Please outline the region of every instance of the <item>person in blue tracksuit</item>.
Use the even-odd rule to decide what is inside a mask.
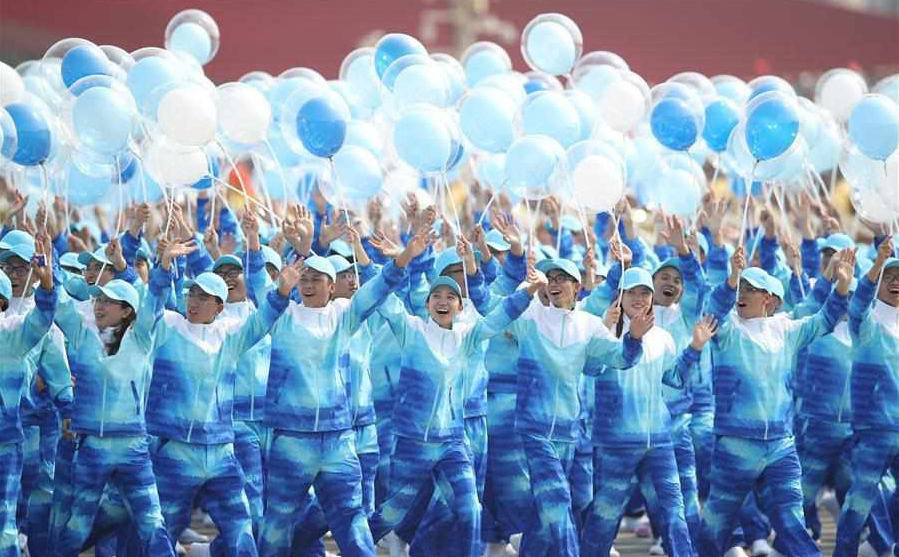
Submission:
[[[60,301],[55,320],[67,337],[71,366],[78,380],[74,401],[68,412],[67,429],[77,435],[69,481],[73,494],[66,522],[60,529],[54,542],[55,555],[62,557],[77,557],[90,535],[105,487],[110,484],[116,486],[124,498],[146,555],[174,556],[174,552],[165,529],[149,453],[144,416],[143,394],[148,382],[155,324],[162,315],[163,308],[158,298],[147,296],[141,306],[137,291],[127,282],[116,279],[93,289],[93,304],[79,306],[65,295]]]
[[[730,277],[710,294],[707,310],[719,320],[719,330],[713,342],[713,382],[715,389],[715,430],[717,438],[713,460],[710,495],[703,512],[699,551],[702,557],[720,556],[727,547],[735,519],[747,494],[760,484],[760,493],[766,513],[778,534],[778,542],[790,556],[817,556],[821,553],[805,528],[802,506],[801,471],[792,432],[793,398],[790,389],[796,352],[818,338],[831,332],[846,310],[848,289],[852,278],[853,263],[849,254],[836,270],[837,286],[821,309],[815,315],[796,320],[775,312],[784,295],[782,283],[756,267],[745,269],[745,247],[739,246],[732,257]]]
[[[894,238],[888,237],[879,244],[875,261],[868,273],[860,279],[849,307],[849,329],[853,344],[852,361],[851,398],[852,423],[856,438],[852,454],[852,483],[844,503],[838,524],[834,556],[841,557],[857,554],[859,537],[877,493],[878,485],[884,473],[890,469],[894,475],[899,474],[899,262],[894,253]]]
[[[581,555],[606,556],[611,548],[625,507],[638,482],[652,483],[658,507],[656,527],[661,531],[668,556],[693,556],[693,548],[684,512],[684,505],[672,437],[672,416],[666,403],[672,398],[663,396],[663,384],[675,389],[684,389],[690,370],[698,364],[703,348],[715,331],[714,319],[707,318],[697,322],[693,329],[691,342],[680,353],[672,334],[656,325],[643,335],[643,358],[632,368],[624,371],[589,368],[584,372],[596,375],[593,442],[596,446],[594,466],[594,487],[596,494],[583,531]],[[620,308],[614,308],[625,317],[613,319],[620,333],[626,332],[632,320],[639,315],[654,315],[653,302],[654,280],[646,270],[632,267],[622,275],[622,292]]]
[[[465,385],[473,381],[476,371],[471,364],[471,355],[480,350],[483,342],[500,333],[526,309],[531,298],[541,284],[535,276],[527,289],[507,298],[485,317],[457,322],[456,317],[463,311],[463,291],[456,279],[442,276],[432,281],[427,302],[429,319],[408,315],[396,298],[380,310],[403,349],[403,361],[400,379],[401,397],[394,410],[394,424],[397,441],[391,464],[391,495],[377,510],[371,521],[372,534],[378,539],[403,523],[417,498],[432,495],[434,473],[444,478],[452,490],[451,505],[455,519],[452,547],[446,548],[449,554],[474,557],[480,555],[480,508],[470,450],[465,446],[464,415]]]
[[[32,276],[39,279],[40,287],[34,290],[34,306],[26,314],[9,314],[8,310],[14,291],[12,281],[7,273],[12,274],[16,282],[23,283],[30,271],[25,266],[12,264],[13,257],[5,252],[0,255],[0,341],[4,349],[0,351],[0,554],[4,557],[15,557],[20,555],[16,513],[23,463],[23,434],[19,405],[28,380],[22,366],[22,358],[41,342],[52,324],[57,292],[53,285],[49,259],[45,259],[45,265],[33,269]],[[45,258],[50,258],[49,246],[45,245],[42,251]]]
[[[428,236],[418,235],[393,262],[386,264],[379,274],[358,290],[351,299],[332,300],[336,273],[331,262],[320,256],[305,257],[305,268],[299,286],[302,305],[292,302],[272,331],[272,362],[267,389],[265,425],[273,428],[269,450],[265,514],[259,540],[260,554],[266,556],[287,556],[294,539],[294,531],[304,527],[295,523],[314,501],[309,490],[314,486],[315,496],[322,506],[329,526],[342,552],[347,555],[374,556],[375,550],[362,505],[362,475],[356,451],[346,372],[342,363],[350,338],[391,292],[401,286],[408,263],[429,246]],[[310,219],[304,219],[303,250],[310,248],[313,229]]]
[[[299,277],[298,266],[290,266],[281,271],[278,288],[259,301],[259,308],[245,321],[218,318],[228,298],[228,286],[222,278],[212,273],[201,273],[188,291],[185,316],[168,310],[157,323],[155,353],[146,416],[148,433],[159,438],[152,455],[163,514],[169,536],[174,540],[188,524],[194,497],[199,496],[218,528],[222,542],[217,548],[231,557],[257,555],[242,470],[233,450],[234,432],[232,417],[235,365],[241,355],[254,346],[264,337],[287,306],[289,295]],[[148,296],[167,300],[173,279],[172,266],[174,257],[189,253],[196,247],[188,243],[164,245],[159,266],[152,271]],[[249,212],[245,218],[245,235],[250,235],[255,220]]]
[[[520,344],[517,366],[516,429],[522,440],[530,474],[533,510],[522,536],[520,551],[526,555],[578,555],[578,542],[572,514],[569,475],[574,455],[581,413],[578,398],[580,376],[586,365],[598,365],[598,361],[611,368],[625,369],[634,365],[641,356],[641,338],[651,327],[651,316],[638,316],[632,322],[630,331],[620,340],[613,336],[597,317],[575,307],[581,280],[580,273],[572,261],[554,258],[546,267],[548,307],[538,303],[532,304],[512,328]]]

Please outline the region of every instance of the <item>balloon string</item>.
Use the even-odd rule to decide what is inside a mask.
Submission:
[[[758,161],[754,162],[750,173],[746,180],[746,198],[744,206],[742,221],[740,229],[740,240],[737,247],[745,247],[745,236],[749,210],[749,206],[752,190],[752,181]],[[738,280],[736,291],[736,298],[739,298],[741,281]]]
[[[821,204],[821,199],[816,182],[812,177],[812,172],[809,166],[805,166],[805,175],[808,181],[805,185],[806,189],[810,191],[814,196],[816,203]]]
[[[43,222],[42,229],[46,230],[48,216],[48,212],[46,202],[49,191],[49,179],[45,165],[42,163],[39,165],[41,178],[42,196],[44,201],[45,212]],[[25,286],[23,290],[23,297],[28,294],[25,289],[30,288],[34,269],[34,264],[29,265],[29,270],[26,277]],[[46,265],[48,262],[44,261]]]
[[[272,158],[280,175],[283,198],[287,200],[287,184],[286,175],[282,166],[271,144],[267,138],[263,142]],[[284,213],[283,217],[287,217],[287,206],[285,202],[284,209]]]
[[[780,208],[782,224],[786,238],[792,243],[794,242],[793,234],[788,219],[784,204],[785,198],[777,188],[773,188],[773,194],[775,199]],[[804,287],[801,274],[799,275],[798,280],[801,297],[804,300],[806,296],[805,288]]]
[[[268,184],[264,176],[264,173],[261,169],[260,159],[254,153],[250,153],[251,160],[254,164],[254,168],[259,169],[257,173],[261,184],[265,203],[268,209],[270,214],[274,213],[273,203],[268,190]]]
[[[343,213],[345,219],[348,226],[350,226],[349,212],[340,186],[339,179],[333,159],[333,157],[328,157],[328,161],[332,179],[334,182],[334,189],[338,195],[338,201],[340,205],[340,209]],[[357,286],[361,286],[361,283],[355,253],[355,246],[353,246],[354,252],[352,265],[353,267]]]
[[[830,199],[829,195],[833,190],[835,186],[838,169],[838,165],[835,164],[831,171],[829,188],[828,189],[828,200]]]
[[[238,182],[241,187],[244,202],[245,210],[250,210],[249,205],[249,200],[250,198],[240,170],[234,160],[219,140],[214,141],[222,151],[228,164],[229,164],[237,178]]]
[[[492,192],[491,196],[484,208],[482,213],[478,221],[478,227],[482,226],[482,224],[491,206],[497,197],[496,192]]]
[[[269,209],[265,204],[251,197],[245,198],[252,204],[269,213],[279,226],[283,220],[280,216],[275,213],[273,209]],[[213,184],[219,184],[236,193],[241,194],[240,190],[228,183],[216,177],[212,177]],[[225,205],[229,213],[234,214],[234,212],[228,204],[224,196],[220,193],[218,194],[222,196],[222,201]]]
[[[454,232],[457,243],[459,238],[462,235],[461,224],[455,201],[449,189],[447,178],[445,173],[441,173],[440,177],[444,188],[444,193],[449,199],[456,223],[456,228]],[[470,297],[469,285],[468,281],[467,266],[464,257],[460,257],[463,268],[463,279],[466,297]],[[439,189],[440,182],[438,182],[438,187]]]
[[[716,161],[714,165],[714,169],[713,174],[711,180],[709,184],[709,188],[714,188],[716,182],[720,171],[721,161],[721,155],[717,153],[716,157]]]

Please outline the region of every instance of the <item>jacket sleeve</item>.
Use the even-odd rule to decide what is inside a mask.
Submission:
[[[507,297],[489,313],[479,319],[474,327],[467,333],[465,341],[466,348],[469,349],[502,332],[527,309],[532,299],[526,290],[518,290],[512,295]]]
[[[718,321],[718,330],[713,341],[720,345],[727,341],[732,331],[732,325],[730,315],[736,302],[736,290],[731,288],[726,280],[717,286],[708,298],[705,312],[712,315]]]
[[[834,291],[829,296],[823,306],[816,314],[793,322],[791,327],[788,331],[788,341],[791,346],[798,348],[806,346],[819,337],[831,333],[837,324],[846,313],[848,304],[848,297],[841,295]]]
[[[273,289],[274,284],[265,269],[265,260],[262,250],[249,250],[247,253],[247,268],[245,276],[248,296],[258,308],[260,301],[264,299],[268,292]]]
[[[627,332],[622,339],[616,339],[603,325],[601,330],[594,334],[587,346],[587,362],[584,367],[584,372],[590,375],[597,375],[604,366],[615,369],[627,369],[632,367],[642,358],[642,341],[634,338]]]
[[[402,301],[395,295],[391,294],[387,298],[377,309],[378,315],[386,322],[397,341],[400,347],[405,347],[407,340],[407,319],[417,319],[408,314]]]
[[[51,292],[38,287],[35,291],[35,307],[28,312],[25,317],[20,319],[15,316],[0,319],[0,330],[3,334],[4,340],[4,350],[8,350],[20,357],[26,354],[39,344],[48,332],[53,321],[57,302],[56,288]]]
[[[72,298],[63,290],[59,295],[54,317],[54,322],[58,326],[65,336],[67,342],[73,346],[77,346],[83,329],[83,320],[76,307],[75,300]]]
[[[281,296],[277,289],[273,289],[267,295],[252,316],[243,323],[235,335],[231,336],[227,339],[233,343],[234,355],[234,361],[255,345],[270,332],[275,323],[287,307],[290,301],[289,297]]]
[[[679,256],[684,285],[684,292],[680,303],[683,314],[690,322],[694,322],[698,317],[701,307],[702,292],[705,287],[705,281],[699,261],[693,253]]]
[[[392,261],[384,265],[380,273],[357,291],[352,298],[348,310],[341,315],[342,324],[348,335],[354,334],[365,320],[384,302],[388,295],[400,287],[406,275],[406,270],[396,266]]]
[[[868,279],[867,275],[859,277],[856,290],[850,301],[848,309],[849,328],[852,335],[858,338],[864,338],[869,330],[871,309],[876,293],[876,284]]]
[[[802,267],[805,274],[811,277],[815,277],[819,274],[820,260],[820,253],[817,247],[817,243],[815,239],[803,238],[800,245],[800,253],[802,260]]]
[[[696,350],[688,345],[677,358],[673,366],[667,369],[663,373],[662,382],[668,386],[677,389],[683,389],[689,380],[690,374],[694,366],[698,365],[701,356],[701,352]]]

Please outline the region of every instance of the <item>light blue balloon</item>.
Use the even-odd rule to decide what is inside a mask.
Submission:
[[[386,71],[392,63],[403,56],[412,54],[427,55],[425,47],[414,37],[400,33],[390,33],[381,38],[376,45],[374,55],[374,67],[378,77],[383,77]]]
[[[185,52],[195,59],[201,65],[208,62],[212,49],[212,44],[211,39],[208,33],[203,27],[196,23],[192,22],[186,22],[176,27],[171,34],[169,41],[169,49],[175,51]]]
[[[109,177],[102,177],[92,176],[82,172],[76,164],[69,164],[66,177],[67,197],[69,202],[78,206],[93,205],[102,201],[109,191],[112,184]]]
[[[504,179],[504,175],[505,155],[501,154],[483,157],[479,159],[476,168],[476,174],[479,182],[497,192],[503,189]]]
[[[308,79],[297,77],[291,77],[287,78],[279,78],[267,93],[267,97],[272,107],[273,120],[277,122],[284,116],[283,112],[289,98],[298,91],[302,90],[310,93],[310,99],[315,92],[321,91],[321,84]],[[296,118],[296,113],[289,115],[289,118]]]
[[[751,90],[751,92],[746,102],[748,102],[760,95],[765,93],[774,91],[783,93],[791,96],[795,96],[795,91],[789,83],[779,76],[766,75],[755,78],[748,84]]]
[[[126,184],[131,197],[136,202],[157,203],[165,198],[163,191],[157,182],[147,173],[136,173]]]
[[[576,88],[583,91],[588,94],[594,99],[598,99],[609,85],[621,79],[620,71],[615,67],[607,65],[590,66],[582,72],[576,72]]]
[[[726,149],[730,133],[739,121],[740,113],[739,107],[732,100],[722,97],[705,106],[705,120],[703,136],[709,148],[716,152],[720,152]]]
[[[536,135],[520,137],[510,147],[507,153],[504,168],[505,185],[515,194],[528,199],[539,199],[551,194],[554,183],[553,179],[558,170],[565,155],[564,149],[558,142],[548,136]]]
[[[551,21],[545,21],[533,26],[525,40],[524,49],[534,69],[553,75],[562,75],[568,73],[572,68],[576,60],[577,49],[569,31],[559,23]]]
[[[173,61],[159,56],[151,56],[140,60],[129,70],[126,80],[126,83],[134,98],[139,109],[143,110],[146,106],[151,93],[159,86],[180,81],[183,77],[183,73]]]
[[[656,191],[656,199],[659,206],[664,208],[667,213],[685,217],[693,215],[701,202],[703,192],[690,171],[680,168],[669,169],[660,176],[660,186]]]
[[[466,59],[464,65],[466,80],[469,87],[473,87],[479,83],[483,79],[492,75],[504,73],[510,70],[509,60],[508,55],[503,56],[503,53],[496,50],[485,48],[473,54]]]
[[[285,167],[290,167],[295,166],[301,163],[303,159],[302,155],[295,152],[288,144],[283,136],[279,125],[275,124],[269,127],[268,142],[275,156],[280,164]]]
[[[545,135],[559,142],[563,147],[567,148],[577,141],[581,135],[581,127],[579,115],[571,101],[560,92],[552,91],[536,93],[524,103],[521,113],[524,133],[528,135]]]
[[[582,141],[590,138],[598,120],[598,115],[593,100],[584,92],[577,90],[566,90],[564,93],[565,97],[571,102],[577,112],[580,124],[580,134],[578,140]]]
[[[401,159],[419,172],[443,172],[452,154],[452,140],[450,132],[445,123],[442,116],[437,109],[423,105],[412,107],[402,113],[393,130],[393,138],[396,151]]]
[[[460,123],[462,132],[465,136],[476,148],[493,153],[505,152],[511,144],[514,137],[514,130],[515,110],[510,98],[500,90],[492,87],[481,87],[473,90],[464,98],[459,108]]]
[[[842,148],[840,132],[839,128],[831,122],[822,126],[817,136],[816,142],[810,146],[809,153],[809,160],[815,171],[821,173],[833,169],[839,162]]]
[[[340,150],[334,157],[334,168],[338,177],[334,184],[338,189],[341,195],[348,201],[366,201],[370,199],[380,191],[383,181],[382,173],[377,158],[364,148],[353,145],[349,145]]]
[[[853,109],[848,120],[849,137],[862,153],[870,158],[878,160],[885,160],[895,151],[899,142],[899,106],[890,101],[886,96],[878,94],[869,94],[860,100]]]
[[[115,155],[126,148],[134,126],[134,115],[130,99],[123,98],[123,93],[108,87],[96,86],[83,91],[75,101],[72,113],[74,131],[82,143],[88,148],[105,155]]]
[[[375,108],[379,106],[381,102],[380,91],[380,84],[378,76],[375,72],[371,56],[358,56],[348,64],[346,73],[343,78],[349,85],[352,92],[359,98],[360,102],[369,108]]]
[[[397,108],[405,107],[417,103],[424,103],[439,107],[448,105],[449,90],[444,71],[436,61],[422,64],[413,64],[400,70],[396,75],[391,87]]]
[[[361,147],[372,153],[376,158],[380,158],[383,152],[383,141],[377,129],[371,123],[361,120],[351,120],[348,124],[344,145],[353,145]]]

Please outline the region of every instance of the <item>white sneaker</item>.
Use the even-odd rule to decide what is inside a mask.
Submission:
[[[486,549],[484,553],[484,557],[514,557],[518,554],[508,543],[486,543]]]
[[[194,543],[189,547],[188,557],[211,557],[210,547],[210,543]]]
[[[831,490],[827,490],[816,501],[818,508],[826,509],[831,515],[835,523],[839,521],[841,510],[839,503],[836,498],[835,492]]]
[[[662,538],[660,537],[655,539],[653,543],[649,549],[649,555],[661,556],[666,555],[665,551],[662,544]]]
[[[787,557],[780,553],[776,550],[772,548],[770,552],[768,557]]]
[[[211,542],[207,536],[200,534],[194,530],[190,528],[186,528],[177,539],[182,543],[188,545],[198,543],[206,543]]]
[[[18,541],[19,547],[23,557],[27,557],[30,555],[28,551],[28,547],[27,543],[28,539],[27,535],[23,533],[18,533]]]
[[[648,526],[649,522],[648,518],[645,514],[639,517],[630,517],[626,516],[622,518],[619,530],[622,532],[628,532],[633,533],[642,526]]]
[[[864,541],[859,547],[859,551],[858,553],[859,557],[892,557],[893,554],[891,550],[888,550],[883,553],[878,554],[874,547],[868,541]]]
[[[175,547],[176,553],[176,554],[180,556],[184,556],[187,555],[187,551],[184,547],[180,542],[176,541]]]
[[[509,540],[510,544],[517,554],[520,552],[520,547],[522,535],[523,534],[517,533],[511,535]]]
[[[609,557],[621,557],[621,556],[618,550],[613,546],[610,550],[609,555]]]
[[[734,546],[727,551],[724,555],[724,557],[750,557],[745,551],[742,546]]]
[[[409,557],[409,547],[395,532],[391,531],[385,537],[387,547],[390,557]]]
[[[769,557],[773,550],[766,539],[759,539],[752,542],[750,552],[751,557]]]

